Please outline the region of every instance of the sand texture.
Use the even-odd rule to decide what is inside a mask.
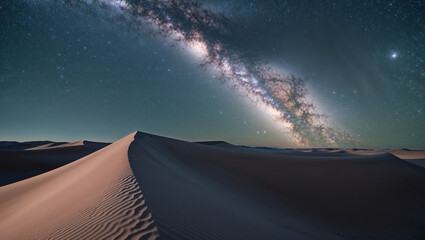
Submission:
[[[425,152],[405,149],[295,149],[251,148],[218,141],[191,143],[140,132],[136,132],[110,145],[85,141],[70,143],[36,142],[28,143],[3,142],[0,146],[0,160],[3,185],[0,189],[0,239],[249,239],[425,239]]]

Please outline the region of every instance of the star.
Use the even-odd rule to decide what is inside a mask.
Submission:
[[[393,59],[396,59],[398,56],[399,55],[395,52],[394,51],[391,55],[392,60]]]

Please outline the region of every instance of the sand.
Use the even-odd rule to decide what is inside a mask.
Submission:
[[[5,186],[0,188],[0,239],[138,239],[142,238],[154,239],[158,234],[151,214],[147,208],[140,188],[130,168],[127,153],[129,144],[133,141],[134,133],[96,152],[71,163],[43,174]]]
[[[12,142],[0,142],[0,186],[6,185],[15,182],[41,174],[77,160],[102,148],[108,145],[107,143],[97,143],[86,141],[82,141],[71,143],[57,142],[40,141],[36,142],[26,142],[22,143]]]
[[[61,161],[61,157],[72,155],[72,151],[64,154],[64,149],[84,146],[84,142],[70,143],[41,143],[22,149],[16,142],[13,148],[9,143],[7,159],[0,158],[5,166],[13,164],[15,155],[19,156],[20,151],[31,152],[44,151],[54,163],[55,156],[62,166],[30,178],[0,187],[0,239],[153,239],[157,238],[164,239],[425,239],[425,151],[412,151],[405,149],[364,150],[360,149],[292,149],[252,148],[237,146],[224,142],[207,142],[191,143],[144,133],[136,132],[112,144],[78,159]],[[33,164],[28,169],[34,168],[41,159],[33,158]]]

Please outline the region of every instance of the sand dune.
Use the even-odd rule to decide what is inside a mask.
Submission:
[[[252,148],[237,146],[224,142],[208,142],[192,143],[136,132],[98,151],[69,163],[62,161],[63,166],[28,179],[0,187],[0,239],[154,239],[159,237],[163,239],[425,239],[425,169],[421,165],[423,151],[393,150],[323,149],[292,149]],[[68,144],[32,146],[30,152],[48,151],[51,158],[65,149],[80,147],[84,142]],[[12,162],[14,154],[10,154],[8,163]],[[20,151],[8,149],[18,155]]]
[[[0,144],[0,150],[5,150],[9,149],[18,150],[23,150],[37,147],[42,146],[52,146],[64,144],[67,144],[67,142],[62,142],[42,141],[32,141],[26,142],[6,141],[1,141]]]
[[[135,175],[157,180],[141,182],[161,233],[186,238],[196,237],[205,238],[200,232],[208,233],[212,240],[219,238],[220,234],[227,233],[238,238],[265,239],[287,237],[291,239],[301,238],[308,239],[329,239],[343,237],[370,237],[386,239],[424,236],[425,174],[424,170],[387,153],[364,156],[354,156],[346,154],[339,157],[333,153],[332,157],[286,151],[257,151],[231,150],[219,147],[183,142],[139,133],[130,148],[129,157],[134,170],[141,173]],[[195,221],[206,228],[201,232],[189,227],[190,221]],[[178,189],[171,192],[161,192],[162,185]],[[168,204],[161,203],[161,199],[173,196],[173,202]],[[191,199],[183,196],[196,194]],[[171,176],[166,179],[160,176]]]
[[[64,166],[35,177],[12,184],[0,187],[0,239],[138,239],[142,237],[148,239],[155,238],[158,234],[151,215],[147,208],[139,186],[130,168],[127,155],[128,147],[133,140],[134,134],[114,143],[92,154]]]
[[[72,162],[96,151],[108,145],[107,143],[96,143],[87,141],[73,142],[75,143],[56,142],[40,141],[38,142],[26,142],[22,143],[12,142],[0,142],[0,186],[1,186],[41,174]]]

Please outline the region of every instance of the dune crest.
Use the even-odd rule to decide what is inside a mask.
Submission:
[[[151,215],[147,207],[139,186],[130,168],[127,155],[128,147],[133,140],[134,133],[105,148],[69,164],[38,176],[5,186],[0,188],[0,239],[141,239],[154,239],[159,235]]]
[[[422,151],[389,150],[288,149],[240,147],[223,142],[210,142],[192,143],[139,132],[135,132],[112,144],[70,163],[63,161],[64,166],[24,180],[0,187],[0,239],[157,239],[274,239],[425,239],[425,169],[417,162],[422,162]],[[88,142],[80,142],[49,148],[22,151],[41,157],[50,156],[51,160],[81,148],[81,144],[97,144]],[[3,162],[4,167],[12,163],[14,154],[21,157],[22,150],[8,149],[5,156],[12,158]],[[393,154],[407,155],[408,159],[401,160]],[[21,159],[21,163],[31,164],[32,159]],[[36,159],[33,166],[44,162]]]
[[[273,149],[252,149],[219,147],[209,144],[191,143],[138,132],[129,150],[129,160],[136,177],[147,180],[140,182],[162,235],[174,239],[349,239],[410,239],[422,239],[425,235],[425,170],[398,158],[390,153],[375,152],[371,151],[370,155],[355,155],[342,151],[333,152],[311,153]]]

